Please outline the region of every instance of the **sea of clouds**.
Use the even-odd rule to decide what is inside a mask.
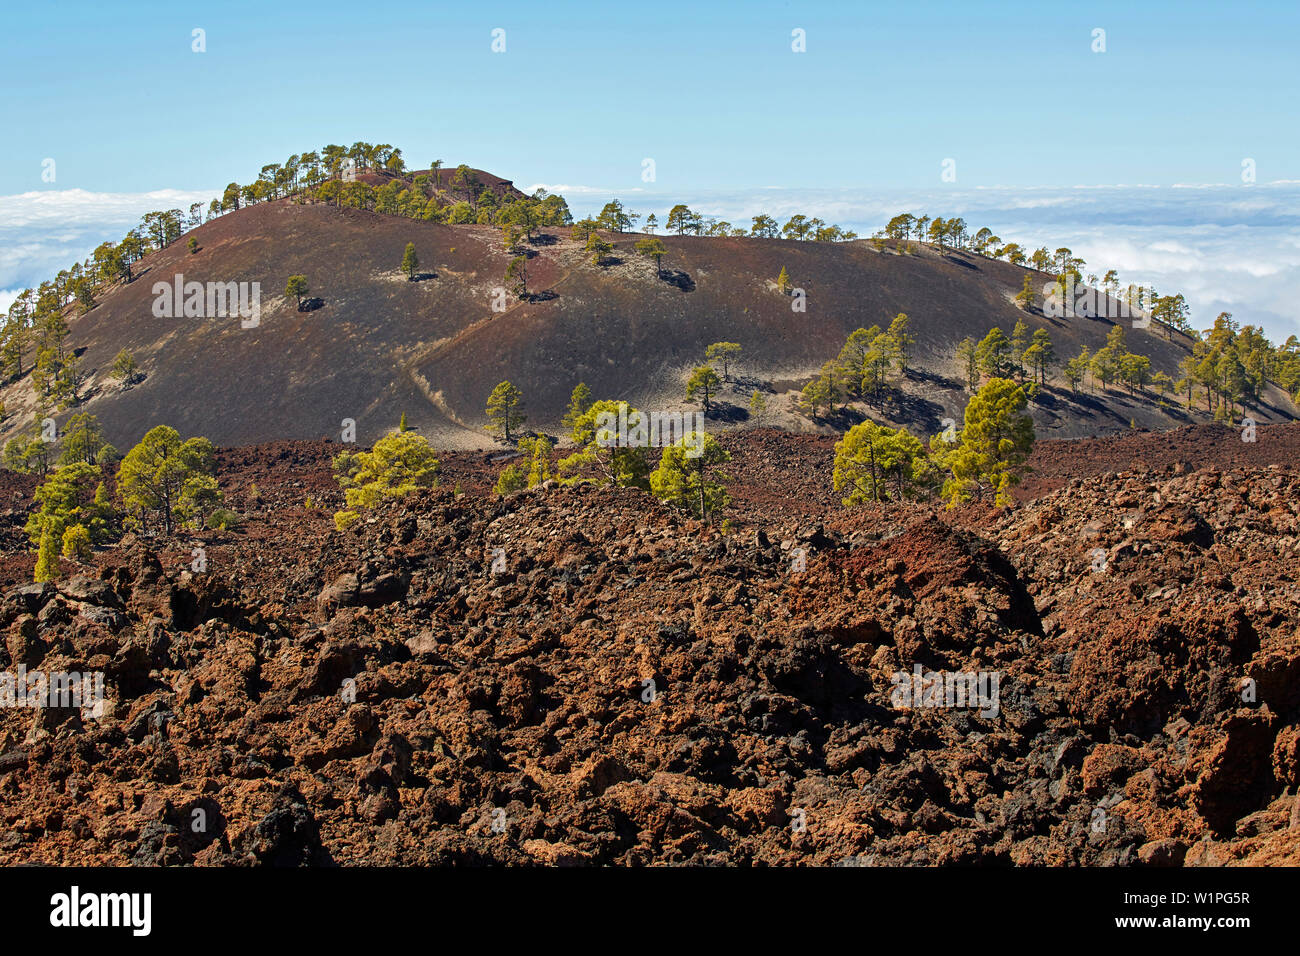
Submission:
[[[868,236],[898,212],[965,218],[970,233],[987,224],[1004,242],[1016,241],[1026,248],[1067,246],[1086,260],[1085,274],[1117,269],[1122,281],[1152,286],[1161,294],[1184,293],[1190,305],[1194,326],[1207,329],[1219,311],[1231,311],[1239,322],[1262,325],[1277,343],[1300,331],[1300,315],[1292,292],[1300,278],[1300,181],[1243,185],[1131,185],[867,190],[854,188],[796,189],[776,186],[744,191],[707,191],[679,197],[653,188],[615,191],[589,186],[544,185],[566,196],[576,217],[594,213],[615,194],[638,213],[656,212],[661,224],[673,203],[684,202],[700,212],[748,227],[752,216],[765,212],[782,222],[794,213],[816,216]],[[208,203],[217,191],[163,190],[146,193],[100,193],[77,190],[47,190],[0,197],[0,310],[6,309],[16,295],[88,255],[101,241],[118,239],[148,211]]]
[[[76,262],[83,261],[102,241],[119,241],[146,212],[178,208],[186,212],[193,202],[203,202],[204,208],[217,193],[212,191],[162,190],[144,193],[106,193],[74,189],[36,191],[0,197],[0,311],[5,310],[24,289],[33,288]]]

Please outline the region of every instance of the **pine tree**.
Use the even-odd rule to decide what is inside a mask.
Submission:
[[[88,561],[92,554],[92,546],[90,533],[86,527],[80,524],[75,524],[68,527],[63,534],[61,543],[63,556],[73,560]]]
[[[636,214],[628,214],[620,200],[614,199],[605,205],[596,220],[600,227],[612,232],[623,233],[635,223]]]
[[[829,376],[822,374],[812,379],[801,391],[799,402],[800,410],[815,419],[818,409],[824,406],[829,414],[838,395],[832,390],[832,381]]]
[[[589,387],[580,382],[572,391],[569,404],[561,423],[563,428],[572,433],[576,425],[592,404],[592,393]]]
[[[786,269],[783,265],[777,280],[778,290],[783,294],[789,294],[792,287],[790,279]]]
[[[649,490],[649,468],[645,447],[620,443],[615,424],[620,421],[631,422],[643,419],[640,412],[623,401],[599,400],[589,404],[586,409],[573,423],[571,437],[578,450],[557,463],[560,480],[568,484],[588,482]]]
[[[887,332],[892,353],[900,373],[905,373],[915,339],[909,332],[910,320],[906,313],[899,313],[892,321]]]
[[[730,381],[729,370],[729,364],[741,354],[742,348],[738,343],[724,342],[717,342],[708,346],[706,350],[706,361],[712,363],[720,360],[724,366],[723,381]]]
[[[1026,272],[1023,278],[1022,290],[1016,294],[1015,299],[1018,305],[1026,311],[1030,311],[1035,302],[1035,294],[1034,285],[1031,273]]]
[[[1091,367],[1092,357],[1087,346],[1083,346],[1078,356],[1066,363],[1063,373],[1073,392],[1077,392],[1080,384],[1084,382],[1086,376]]]
[[[409,281],[414,281],[418,273],[419,265],[419,260],[413,242],[407,242],[401,262],[401,269],[407,276]]]
[[[132,354],[124,348],[117,354],[112,367],[112,374],[120,380],[123,389],[129,388],[136,380],[138,376],[138,366]]]
[[[504,279],[508,286],[521,300],[526,299],[528,295],[527,284],[527,257],[520,255],[512,259],[507,268]]]
[[[850,396],[862,397],[862,386],[868,375],[868,358],[872,350],[872,345],[881,334],[879,326],[874,324],[870,329],[859,328],[850,333],[841,349],[836,361],[843,372],[843,381]]]
[[[76,462],[94,463],[100,450],[105,444],[101,427],[96,416],[88,413],[80,413],[69,417],[64,426],[61,454],[59,460],[60,465]]]
[[[966,380],[968,389],[973,390],[978,387],[980,379],[980,372],[977,357],[977,347],[973,339],[967,337],[957,344],[955,352],[955,359]]]
[[[991,378],[1003,377],[1013,369],[1012,347],[1011,343],[999,327],[993,327],[976,348],[976,361],[980,371]]]
[[[421,489],[437,487],[440,464],[435,452],[424,437],[412,432],[392,431],[374,444],[369,452],[343,452],[334,459],[333,466],[336,479],[344,491],[348,509],[373,508],[383,500],[403,497]]]
[[[502,437],[508,445],[512,440],[512,430],[518,428],[527,418],[517,410],[522,401],[522,392],[508,381],[503,381],[494,388],[487,401],[486,413],[490,423],[489,431]]]
[[[526,472],[521,464],[515,463],[506,466],[500,474],[493,493],[504,495],[527,488],[528,484]]]
[[[635,251],[640,255],[654,258],[656,265],[656,277],[662,277],[661,260],[667,251],[661,240],[655,238],[638,240],[635,244]]]
[[[1031,343],[1025,350],[1022,356],[1022,361],[1029,369],[1032,377],[1036,379],[1041,384],[1045,385],[1049,372],[1050,367],[1055,364],[1056,358],[1050,335],[1045,329],[1036,329],[1032,336]]]
[[[35,582],[43,582],[55,580],[59,577],[60,570],[58,561],[57,548],[52,530],[47,528],[42,536],[34,576]]]
[[[531,460],[527,476],[527,487],[536,487],[552,477],[550,465],[550,456],[553,446],[550,440],[544,436],[522,439],[519,444],[520,451]]]
[[[585,250],[588,254],[593,265],[600,266],[604,264],[606,256],[613,250],[612,244],[603,240],[596,231],[592,231],[588,236],[585,246]]]
[[[1029,345],[1029,331],[1023,320],[1017,319],[1010,341],[1011,347],[1011,356],[1020,380],[1023,381],[1025,373],[1025,365],[1024,354]]]
[[[666,222],[666,227],[680,235],[692,230],[699,231],[699,216],[693,212],[685,204],[677,204],[670,210]]]
[[[864,376],[859,385],[859,393],[864,396],[869,392],[874,398],[879,399],[885,386],[888,370],[895,359],[894,344],[888,333],[881,333],[874,337],[864,357]],[[852,382],[845,382],[845,391],[852,393]]]
[[[1094,354],[1089,368],[1095,379],[1100,381],[1106,387],[1116,380],[1122,380],[1122,373],[1126,356],[1130,354],[1126,346],[1124,326],[1116,323],[1108,333],[1106,345]]]
[[[166,534],[172,533],[174,512],[182,505],[187,482],[198,476],[211,477],[215,470],[215,451],[209,439],[197,437],[182,441],[176,429],[161,425],[150,430],[137,445],[126,454],[119,467],[117,477],[118,495],[128,510],[142,515],[154,510],[161,516]]]
[[[987,491],[995,492],[995,503],[999,505],[1011,504],[1011,488],[1020,481],[1027,469],[1026,463],[1034,442],[1033,421],[1026,412],[1028,401],[1023,389],[1007,378],[995,377],[983,386],[967,405],[957,447],[945,459],[953,477],[944,485],[943,494],[951,506]]]
[[[715,393],[720,388],[721,382],[715,370],[709,365],[696,367],[687,383],[687,401],[693,401],[696,395],[702,393],[703,408],[707,411],[710,407],[711,394]]]
[[[291,296],[296,297],[298,311],[302,311],[303,298],[310,291],[305,275],[292,275],[287,282],[285,293],[286,297]]]
[[[836,445],[832,487],[837,491],[848,492],[841,502],[847,507],[870,501],[880,502],[889,499],[889,482],[894,482],[894,493],[899,500],[912,492],[919,476],[925,472],[924,446],[904,429],[896,430],[869,421],[854,425]]]
[[[92,541],[96,543],[104,543],[109,539],[111,530],[118,516],[109,498],[104,481],[100,481],[97,486],[88,516],[89,520],[88,525]]]
[[[701,432],[694,432],[684,436],[677,444],[664,448],[659,466],[649,477],[649,486],[652,493],[663,500],[688,510],[697,517],[707,520],[727,505],[730,499],[721,480],[724,476],[713,473],[716,468],[730,459],[729,453],[722,449],[713,437]]]
[[[1186,410],[1191,411],[1195,400],[1195,390],[1197,382],[1195,372],[1197,364],[1194,355],[1188,355],[1180,361],[1179,368],[1182,377],[1178,381],[1175,386],[1178,392],[1186,392]]]

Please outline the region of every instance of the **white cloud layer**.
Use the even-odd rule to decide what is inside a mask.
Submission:
[[[202,202],[205,208],[217,191],[162,190],[144,193],[99,193],[73,189],[38,191],[0,197],[0,310],[5,310],[24,289],[32,288],[75,262],[84,260],[96,246],[107,240],[117,241],[149,211],[177,208],[187,211],[192,202]]]

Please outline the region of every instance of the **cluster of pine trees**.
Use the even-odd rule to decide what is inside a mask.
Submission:
[[[902,213],[891,218],[884,228],[876,233],[873,239],[893,239],[901,243],[911,239],[933,243],[942,251],[946,248],[962,250],[968,249],[982,255],[989,255],[991,249],[1002,248],[1009,260],[1023,265],[1025,257],[1019,246],[1013,243],[1001,247],[1002,240],[986,227],[979,229],[973,236],[969,233],[964,219],[957,217],[947,219],[925,215],[915,216],[909,213]]]
[[[814,417],[820,408],[830,415],[836,404],[854,400],[878,401],[884,393],[892,370],[900,374],[906,373],[915,339],[910,332],[910,320],[905,313],[898,313],[884,332],[877,324],[868,329],[859,328],[849,335],[838,356],[824,364],[819,374],[802,389],[799,406],[804,413]]]
[[[1095,356],[1085,350],[1060,369],[1072,388],[1119,384],[1134,392],[1148,386],[1185,395],[1189,409],[1199,400],[1217,417],[1230,418],[1236,405],[1257,400],[1270,380],[1300,401],[1300,341],[1292,335],[1281,348],[1274,346],[1257,326],[1239,327],[1223,312],[1203,335],[1191,327],[1185,298],[1131,285],[1122,291],[1116,271],[1084,276],[1085,261],[1066,247],[1028,251],[982,227],[972,233],[963,219],[901,213],[872,238],[879,248],[892,239],[902,254],[913,240],[999,259],[1054,275],[1062,291],[1085,284],[1146,311],[1171,339],[1177,329],[1193,339],[1193,354],[1184,361],[1178,383],[1151,369],[1149,358],[1129,352],[1118,325]],[[441,160],[431,162],[429,172],[408,178],[402,152],[388,144],[356,143],[349,147],[334,144],[263,166],[256,181],[243,185],[233,182],[207,208],[209,218],[253,204],[291,197],[450,224],[474,223],[500,226],[506,249],[514,253],[542,227],[571,226],[597,266],[606,263],[614,246],[598,234],[631,231],[642,218],[615,198],[597,216],[574,222],[564,198],[541,190],[526,198],[485,186],[467,165],[444,171]],[[66,309],[73,301],[84,314],[107,285],[134,279],[133,264],[153,250],[165,248],[205,221],[201,202],[188,208],[151,211],[118,243],[104,242],[87,258],[19,296],[10,307],[0,332],[0,376],[9,382],[25,374],[27,353],[34,352],[31,371],[40,410],[75,406],[84,377],[75,354],[66,347]],[[904,328],[857,330],[841,352],[804,391],[803,407],[811,414],[845,400],[881,397],[892,367],[903,372],[911,339]],[[979,344],[966,340],[958,346],[958,361],[973,389],[982,378],[1016,375],[1045,385],[1057,360],[1045,330],[1026,336],[1020,322],[1009,340],[996,328]],[[783,226],[766,214],[755,215],[748,231],[678,204],[670,210],[662,226],[678,235],[783,238],[802,241],[852,241],[857,235],[813,216],[793,215]],[[505,280],[521,297],[527,297],[527,254],[512,259]],[[658,239],[641,239],[635,246],[638,254],[653,259],[660,276],[666,249]],[[396,176],[377,188],[356,179],[354,174],[374,171]],[[138,373],[130,356],[118,356],[126,364],[119,374],[126,386]],[[1018,298],[1027,309],[1034,301],[1031,277]],[[644,218],[644,231],[653,235],[661,225],[653,213]],[[418,261],[410,254],[402,267],[412,278]],[[790,284],[782,269],[782,292]]]
[[[1173,386],[1176,392],[1185,396],[1188,410],[1199,400],[1205,401],[1206,410],[1222,421],[1233,421],[1236,406],[1258,401],[1266,384],[1272,381],[1292,395],[1294,401],[1300,402],[1300,341],[1292,334],[1280,349],[1273,346],[1260,328],[1252,325],[1241,326],[1232,319],[1231,313],[1221,312],[1205,335],[1194,340],[1192,353],[1180,363],[1181,379]]]
[[[505,189],[495,189],[484,185],[470,168],[461,164],[446,177],[438,170],[413,177],[410,181],[395,178],[377,187],[358,180],[330,179],[305,192],[304,198],[333,205],[451,225],[468,224],[514,226],[529,237],[538,226],[564,226],[573,221],[564,197],[539,189],[530,197],[512,198]]]
[[[335,144],[264,166],[256,182],[244,185],[233,182],[207,208],[208,220],[246,205],[292,197],[447,223],[484,223],[502,226],[512,248],[518,235],[529,238],[539,226],[571,225],[572,218],[564,198],[539,190],[531,197],[515,199],[483,185],[473,171],[463,165],[444,173],[441,160],[432,162],[430,172],[407,181],[396,178],[377,188],[355,179],[355,173],[381,170],[399,177],[407,172],[400,148],[358,142],[347,148]],[[186,211],[175,209],[148,212],[119,242],[102,242],[89,257],[19,295],[10,307],[0,330],[0,377],[10,382],[31,369],[40,407],[63,409],[76,404],[84,377],[75,356],[64,346],[68,330],[63,314],[73,301],[81,314],[91,310],[106,287],[135,279],[134,265],[148,253],[168,246],[205,222],[203,204],[195,203]],[[197,243],[190,237],[189,252],[197,252]],[[26,365],[34,348],[32,365]]]
[[[33,381],[39,408],[66,408],[79,402],[79,389],[84,379],[76,357],[64,346],[68,330],[64,316],[68,306],[75,301],[78,313],[83,315],[97,304],[97,299],[111,284],[134,281],[133,265],[153,250],[165,248],[204,222],[202,203],[191,204],[188,214],[179,209],[147,212],[119,243],[102,242],[89,257],[19,295],[9,308],[0,331],[0,380],[13,381],[27,371],[26,357],[34,348]],[[189,247],[191,254],[198,248],[192,236]],[[209,213],[214,216],[219,205],[215,199]],[[134,381],[135,370],[131,368],[129,379]]]
[[[959,342],[955,351],[955,361],[969,388],[975,390],[983,379],[1014,377],[1023,384],[1028,377],[1032,384],[1027,393],[1031,399],[1039,386],[1045,385],[1057,360],[1054,346],[1049,333],[1044,329],[1037,329],[1031,334],[1023,320],[1018,320],[1009,339],[1000,327],[992,327],[979,343],[968,337]]]
[[[1028,253],[1019,243],[1004,241],[986,226],[971,233],[965,220],[960,217],[943,218],[902,213],[891,218],[884,228],[872,237],[880,248],[886,239],[895,240],[902,252],[908,240],[933,244],[942,252],[948,249],[970,252],[993,259],[1004,259],[1013,264],[1060,276],[1074,276],[1081,283],[1084,279],[1082,270],[1087,263],[1066,247],[1058,248],[1053,254],[1045,246]],[[1118,277],[1112,269],[1102,281],[1108,287],[1113,283],[1118,292]],[[1087,277],[1089,285],[1096,285],[1097,277],[1092,275]]]
[[[1235,323],[1230,313],[1220,313],[1204,336],[1193,332],[1193,353],[1182,360],[1178,381],[1161,371],[1153,371],[1150,357],[1129,350],[1125,325],[1117,323],[1108,331],[1106,344],[1093,354],[1085,345],[1076,356],[1059,365],[1061,376],[1073,391],[1123,386],[1131,395],[1152,387],[1162,396],[1172,393],[1184,396],[1188,411],[1200,400],[1218,420],[1233,421],[1239,407],[1260,401],[1267,382],[1275,382],[1300,403],[1300,340],[1291,335],[1280,349],[1272,345],[1259,327]],[[1041,328],[1030,334],[1024,322],[1018,320],[1010,338],[996,326],[978,343],[967,337],[956,346],[954,361],[971,390],[989,377],[1015,377],[1023,384],[1027,378],[1039,386],[1046,385],[1059,361],[1049,333]],[[1027,394],[1032,399],[1035,393],[1033,384]]]
[[[972,234],[962,217],[943,218],[903,213],[893,217],[871,240],[882,251],[888,239],[893,239],[900,254],[910,251],[909,240],[934,244],[941,253],[948,249],[971,252],[988,258],[1003,260],[1053,276],[1063,295],[1070,289],[1093,288],[1146,314],[1163,328],[1169,340],[1175,330],[1194,337],[1185,296],[1181,294],[1161,296],[1154,289],[1130,283],[1122,289],[1116,270],[1110,269],[1099,278],[1095,273],[1084,275],[1086,262],[1067,247],[1060,247],[1053,251],[1044,246],[1029,252],[1017,242],[1005,242],[988,227],[981,227]],[[1030,304],[1034,295],[1031,277],[1026,276],[1024,291],[1016,298],[1026,305]]]
[[[573,390],[563,422],[574,450],[551,466],[552,441],[542,434],[517,437],[517,446],[523,461],[508,465],[499,475],[495,490],[499,495],[534,487],[551,478],[565,485],[582,483],[641,489],[704,520],[714,518],[729,502],[724,475],[717,470],[731,458],[711,435],[698,432],[676,437],[676,443],[659,449],[624,445],[610,445],[600,440],[599,427],[603,414],[632,421],[640,412],[623,400],[595,400],[589,386],[580,382]],[[524,398],[519,389],[507,381],[496,385],[487,402],[488,430],[509,442],[526,420],[520,409]],[[652,469],[651,454],[659,450],[659,464]]]
[[[14,301],[0,330],[0,382],[11,382],[30,372],[39,419],[52,410],[64,410],[79,403],[85,375],[76,352],[68,346],[69,327],[65,315],[67,301],[48,283],[42,283],[38,292],[27,290]],[[138,365],[130,352],[121,350],[110,371],[127,388],[140,378]],[[0,404],[0,418],[5,414]]]
[[[1091,355],[1085,345],[1078,355],[1066,365],[1065,374],[1074,391],[1090,376],[1094,384],[1099,384],[1104,389],[1116,384],[1126,388],[1132,395],[1154,384],[1163,394],[1172,385],[1169,377],[1163,373],[1152,374],[1150,358],[1130,351],[1127,345],[1125,326],[1117,323],[1108,331],[1106,345]]]
[[[132,266],[152,250],[164,248],[204,222],[202,203],[190,205],[188,215],[180,209],[147,212],[119,243],[102,242],[86,260],[59,271],[54,278],[41,283],[36,290],[26,289],[10,307],[4,337],[10,337],[12,327],[29,328],[39,313],[64,309],[75,300],[82,315],[95,306],[97,296],[108,286],[121,281],[131,282],[134,277]]]
[[[652,235],[661,227],[679,236],[687,235],[713,237],[760,238],[784,238],[793,240],[831,242],[856,240],[857,234],[821,219],[800,214],[791,216],[783,226],[771,216],[764,214],[754,215],[750,229],[692,210],[686,204],[677,204],[671,208],[662,224],[653,212],[646,216],[643,227],[645,232]],[[620,201],[616,199],[605,205],[600,214],[580,221],[589,229],[601,229],[618,233],[631,231],[642,218],[641,214],[626,209]]]
[[[257,180],[246,185],[230,182],[219,200],[214,199],[209,207],[209,214],[213,216],[258,203],[283,198],[314,189],[328,181],[350,179],[358,173],[383,171],[398,177],[406,174],[406,165],[401,151],[388,144],[374,145],[358,141],[348,148],[333,143],[318,150],[291,155],[284,163],[271,163],[262,167]],[[442,164],[438,161],[431,171],[437,172]]]
[[[1024,387],[1007,378],[995,377],[982,386],[966,406],[962,427],[931,437],[928,447],[903,428],[895,429],[868,420],[852,427],[836,445],[833,478],[834,489],[846,495],[842,500],[845,507],[939,494],[952,506],[990,495],[999,506],[1012,503],[1011,492],[1028,470],[1027,461],[1035,440],[1032,420],[1027,412],[1028,398]]]
[[[1047,384],[1059,362],[1050,333],[1040,328],[1030,333],[1026,324],[1018,319],[1010,338],[998,327],[993,327],[978,343],[968,337],[957,344],[954,357],[959,372],[973,391],[984,380],[999,377],[1012,378],[1023,384],[1028,381],[1027,395],[1032,401],[1039,388]],[[1084,345],[1079,355],[1060,366],[1062,376],[1075,392],[1091,383],[1106,388],[1116,384],[1124,386],[1133,394],[1149,385],[1157,386],[1163,394],[1172,386],[1172,380],[1162,372],[1152,374],[1150,358],[1130,351],[1127,346],[1125,327],[1115,323],[1108,334],[1106,345],[1094,354]]]
[[[37,554],[35,581],[46,581],[60,576],[59,556],[86,562],[96,546],[108,543],[124,530],[147,528],[152,516],[167,534],[177,523],[216,528],[233,528],[238,516],[222,506],[223,497],[215,478],[215,451],[209,439],[197,437],[182,441],[175,428],[155,426],[122,458],[105,440],[96,416],[84,413],[70,416],[59,441],[26,436],[9,440],[3,451],[4,467],[14,471],[39,474],[44,480],[33,493],[38,506],[24,528]],[[107,491],[105,477],[116,468],[113,498]]]
[[[256,181],[242,185],[236,182],[228,184],[220,199],[214,199],[208,207],[209,218],[262,202],[292,197],[413,218],[450,223],[495,223],[493,209],[502,204],[506,190],[487,188],[470,168],[463,164],[452,170],[444,170],[442,160],[433,160],[428,172],[410,177],[401,150],[386,144],[356,143],[349,147],[332,144],[315,151],[292,155],[285,162],[264,165]],[[562,197],[554,196],[546,207],[551,218],[566,222],[567,210]],[[383,172],[395,178],[377,187],[355,178],[359,174]]]
[[[48,283],[42,283],[39,294],[27,291],[12,304],[0,335],[0,376],[6,382],[16,380],[27,371],[31,371],[39,411],[43,413],[52,408],[64,409],[80,401],[80,389],[85,377],[76,354],[67,344],[69,329],[64,316],[64,303]],[[27,364],[27,355],[34,349],[34,363],[30,368]]]

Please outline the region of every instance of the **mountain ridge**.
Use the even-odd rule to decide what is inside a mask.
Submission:
[[[85,410],[98,416],[113,443],[129,448],[151,425],[165,422],[225,445],[337,435],[345,418],[356,421],[358,441],[371,442],[395,425],[402,412],[436,444],[464,448],[488,446],[484,401],[495,384],[508,379],[523,389],[530,427],[556,433],[572,387],[583,380],[598,397],[624,398],[643,408],[683,408],[686,378],[712,341],[734,341],[744,349],[737,365],[743,385],[729,384],[715,425],[744,422],[749,391],[758,388],[774,400],[773,420],[793,430],[833,431],[836,422],[811,423],[794,412],[794,392],[836,354],[849,332],[908,313],[916,341],[912,367],[883,403],[856,411],[922,433],[939,431],[944,417],[960,421],[968,393],[957,377],[952,351],[964,336],[978,340],[995,324],[1008,332],[1017,320],[1050,331],[1060,360],[1103,345],[1112,320],[1052,317],[1014,303],[1026,275],[1044,286],[1051,276],[974,253],[913,243],[908,255],[885,243],[664,235],[664,275],[633,247],[647,233],[601,231],[614,248],[600,267],[565,227],[541,227],[525,246],[531,297],[500,306],[512,254],[495,225],[442,224],[293,198],[260,202],[209,220],[188,233],[198,245],[193,255],[178,240],[141,257],[133,282],[112,285],[85,315],[70,319],[69,339],[86,373],[82,403],[54,417]],[[1176,395],[1162,407],[1155,395],[1079,393],[1058,385],[1044,390],[1032,411],[1041,437],[1086,437],[1138,427],[1167,429],[1206,418],[1183,410]],[[246,330],[226,319],[158,319],[152,314],[153,287],[181,275],[188,281],[261,283],[261,327]],[[1127,329],[1130,348],[1151,358],[1152,370],[1175,376],[1193,341],[1182,332],[1159,335],[1155,324],[1148,330]],[[40,416],[26,375],[0,389],[8,413],[0,438],[9,438]],[[1262,423],[1294,417],[1285,393],[1270,384],[1252,415]],[[121,348],[135,354],[144,379],[123,390],[108,375]],[[319,308],[300,312],[281,290],[292,274],[304,274]],[[794,313],[775,280],[783,268],[805,296],[807,312]],[[411,282],[398,269],[407,242],[416,246],[424,276]],[[474,170],[481,182],[504,195],[520,195],[509,180]],[[410,181],[418,174],[357,173],[359,181]]]

